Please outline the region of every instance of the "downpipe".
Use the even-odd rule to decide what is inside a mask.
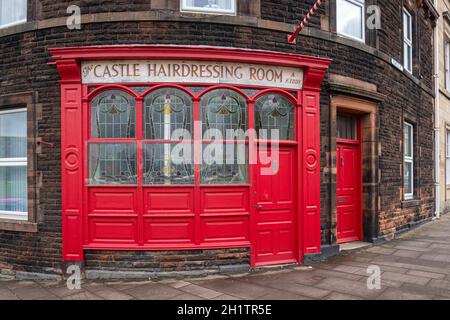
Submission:
[[[435,171],[435,210],[434,219],[440,219],[440,94],[439,87],[440,83],[439,74],[439,37],[438,33],[439,31],[438,27],[439,19],[434,28],[434,71],[435,109],[434,126],[435,154],[434,159]],[[437,1],[439,0],[434,0],[434,5],[437,10]]]

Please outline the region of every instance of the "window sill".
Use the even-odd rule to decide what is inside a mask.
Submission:
[[[421,200],[416,200],[413,199],[409,200],[403,200],[401,203],[401,207],[404,208],[409,208],[419,206],[421,204]]]
[[[37,223],[32,223],[32,222],[16,220],[0,219],[0,231],[12,231],[23,232],[34,233],[38,232]]]

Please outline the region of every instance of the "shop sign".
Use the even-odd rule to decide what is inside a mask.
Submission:
[[[250,85],[298,90],[303,88],[303,70],[300,68],[281,66],[263,65],[227,62],[187,61],[160,60],[144,61],[140,60],[138,61],[87,61],[82,63],[82,79],[84,84],[125,83],[195,83],[218,84]]]

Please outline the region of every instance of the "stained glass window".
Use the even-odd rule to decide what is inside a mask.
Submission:
[[[221,133],[223,138],[226,138],[228,129],[233,131],[240,130],[245,132],[247,129],[247,104],[245,99],[235,91],[227,89],[219,89],[207,93],[201,100],[202,127],[204,139],[209,139],[211,136],[211,130],[217,130]]]
[[[202,184],[238,184],[247,182],[248,152],[245,142],[248,136],[245,133],[247,129],[247,102],[241,95],[234,91],[226,89],[220,89],[211,91],[201,98],[201,103],[202,131],[204,141],[202,150],[201,181]]]
[[[192,135],[192,114],[193,110],[192,105],[192,101],[189,95],[180,90],[172,88],[165,88],[156,90],[146,97],[144,104],[145,105],[144,114],[145,121],[144,125],[145,139],[162,139],[167,140],[178,139],[178,137],[172,137],[172,133],[178,129],[184,129]]]
[[[144,144],[144,184],[152,185],[155,184],[164,184],[168,185],[177,184],[194,184],[193,148],[192,143],[171,143],[169,144]]]
[[[103,184],[137,184],[136,165],[136,145],[133,143],[121,144],[90,144],[90,148],[89,152],[90,158],[90,184],[102,185]]]
[[[103,92],[92,101],[91,108],[91,137],[96,138],[135,138],[135,108],[135,102],[133,97],[126,93],[116,90]]]
[[[294,140],[294,124],[295,120],[294,105],[285,97],[278,94],[267,94],[258,99],[255,104],[255,128],[258,134],[258,139],[271,139],[276,137],[273,130],[277,130],[279,140]]]

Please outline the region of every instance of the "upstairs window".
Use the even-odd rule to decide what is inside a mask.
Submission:
[[[181,10],[183,11],[200,12],[204,13],[221,14],[225,14],[236,15],[236,0],[181,0]]]
[[[445,43],[444,52],[445,50],[445,58],[444,62],[445,66],[445,87],[447,91],[450,91],[450,44],[449,40],[446,40]]]
[[[365,41],[364,4],[364,0],[336,0],[337,28],[337,33],[344,36],[363,42]]]
[[[26,22],[27,18],[27,0],[0,0],[0,28],[8,27],[14,25]]]
[[[408,72],[412,73],[412,18],[410,13],[405,9],[403,9],[403,63],[404,67]]]

